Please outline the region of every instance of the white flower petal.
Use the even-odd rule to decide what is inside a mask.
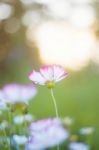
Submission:
[[[32,71],[29,76],[29,79],[32,80],[35,84],[39,84],[44,85],[46,81],[46,79],[39,73],[40,72]]]
[[[57,82],[63,79],[67,76],[67,72],[65,72],[64,68],[60,67],[62,66],[57,65],[53,65],[54,79],[56,82]]]
[[[54,79],[53,76],[54,78],[53,73],[53,68],[50,66],[45,66],[41,68],[40,71],[40,72],[44,78],[48,81],[52,81]]]

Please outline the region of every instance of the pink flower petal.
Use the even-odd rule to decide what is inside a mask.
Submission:
[[[48,81],[52,81],[54,79],[53,76],[54,78],[53,73],[53,68],[50,66],[45,66],[41,68],[40,71],[40,72],[44,78]]]
[[[29,77],[29,79],[33,81],[35,84],[39,84],[44,85],[46,81],[46,80],[40,73],[33,70],[30,74]]]
[[[6,99],[6,101],[10,102],[8,101],[10,101],[14,102],[18,100],[20,94],[20,90],[18,85],[14,83],[10,84],[6,84],[8,85],[4,86],[3,91],[5,95]]]
[[[27,102],[37,94],[37,90],[35,86],[34,85],[30,85],[29,84],[25,85],[20,85],[20,99],[25,102]]]
[[[56,65],[51,66],[53,67],[54,76],[54,80],[57,82],[63,79],[68,75],[67,72],[65,72],[64,68],[60,67],[62,66]]]
[[[21,101],[22,102],[27,102],[36,95],[37,91],[36,87],[33,86],[35,85],[28,84],[24,85],[13,83],[12,84],[8,84],[4,86],[3,91],[6,101],[14,103],[15,102]]]

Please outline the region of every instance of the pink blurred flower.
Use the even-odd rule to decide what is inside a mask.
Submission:
[[[3,91],[6,101],[9,102],[13,103],[16,102],[25,102],[26,103],[32,98],[36,95],[37,91],[36,87],[32,85],[26,84],[28,85],[22,85],[14,83],[10,84],[5,85],[2,91]]]
[[[64,68],[58,65],[53,65],[49,66],[45,66],[41,67],[39,72],[38,72],[34,70],[29,74],[29,79],[32,80],[35,84],[46,85],[47,85],[47,87],[51,88],[53,87],[55,82],[58,82],[66,77],[68,74],[64,69]]]
[[[24,150],[40,150],[45,149],[51,147],[57,146],[59,144],[63,143],[64,141],[65,140],[69,138],[69,132],[65,129],[64,129],[58,120],[49,118],[50,119],[46,119],[31,123],[30,128],[30,134],[31,134],[27,143],[26,144],[26,149]]]

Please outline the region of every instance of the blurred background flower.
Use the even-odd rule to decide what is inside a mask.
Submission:
[[[83,135],[88,135],[93,133],[94,132],[94,128],[92,127],[85,127],[87,128],[82,128],[80,129],[80,133]]]
[[[25,122],[29,122],[29,123],[33,121],[34,119],[32,115],[31,114],[28,114],[24,115],[19,115],[14,117],[13,119],[13,123],[17,125],[22,124]]]
[[[37,94],[37,90],[35,86],[31,85],[27,84],[29,85],[22,85],[15,83],[11,83],[13,84],[8,84],[3,87],[2,91],[4,95],[5,100],[9,103],[18,103],[16,102],[28,103],[30,99],[31,99]]]
[[[31,123],[30,126],[30,136],[27,143],[26,144],[26,150],[37,150],[35,149],[40,150],[45,149],[50,147],[54,147],[62,143],[69,138],[69,132],[64,128],[63,128],[58,120],[50,118],[46,119],[40,120],[39,121]]]
[[[69,149],[72,150],[90,150],[90,147],[87,145],[83,143],[79,143],[76,142],[72,143],[69,145]]]

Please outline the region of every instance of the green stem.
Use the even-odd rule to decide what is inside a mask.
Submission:
[[[8,138],[6,133],[5,128],[3,128],[3,132],[5,137],[8,148],[8,150],[11,150],[10,147],[8,140]]]
[[[54,104],[56,116],[57,119],[59,119],[58,109],[55,97],[53,91],[52,87],[51,89],[51,96]],[[57,146],[57,150],[60,150],[59,143]]]
[[[23,133],[27,136],[26,137],[28,136],[27,129],[28,128],[27,121],[25,121],[25,114],[24,116],[24,125],[25,133]]]
[[[8,111],[8,115],[9,125],[10,127],[12,123],[12,119],[11,121],[12,117],[11,114],[12,116],[11,111],[11,106],[10,106],[7,111]],[[11,144],[9,142],[9,150],[11,150]],[[11,131],[10,133],[9,138],[11,135]],[[9,129],[11,130],[11,128]]]
[[[56,116],[57,120],[59,117],[58,110],[55,97],[53,91],[53,89],[51,89],[51,94],[54,105],[55,109]]]

